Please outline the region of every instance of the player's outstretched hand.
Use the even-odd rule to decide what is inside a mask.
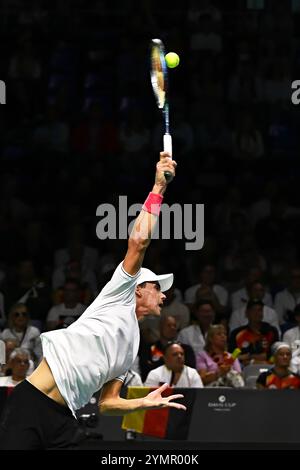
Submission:
[[[174,178],[175,174],[175,170],[177,165],[176,161],[173,160],[167,152],[160,152],[160,161],[157,163],[156,168],[155,183],[157,186],[166,187],[167,184]],[[172,176],[167,181],[165,177],[165,172],[169,172]]]
[[[169,407],[179,409],[186,410],[186,407],[182,404],[171,401],[179,398],[183,398],[183,394],[176,394],[162,398],[162,392],[168,388],[168,384],[166,383],[157,389],[151,392],[144,398],[143,403],[143,409],[153,409]]]

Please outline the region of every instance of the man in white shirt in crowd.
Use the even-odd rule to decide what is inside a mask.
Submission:
[[[288,324],[292,322],[290,317],[296,306],[296,305],[300,303],[300,266],[295,266],[291,268],[288,274],[289,278],[288,286],[283,290],[277,293],[275,297],[274,303],[274,307],[279,317],[280,324],[287,322]]]
[[[194,303],[201,299],[210,300],[212,304],[217,317],[219,316],[221,317],[225,314],[227,310],[228,298],[228,293],[226,289],[220,285],[216,283],[216,267],[212,264],[205,264],[201,269],[199,273],[199,280],[200,282],[188,288],[185,292],[185,301],[191,310]]]
[[[246,304],[238,309],[232,312],[229,321],[229,328],[230,332],[239,327],[248,324],[248,319],[246,315]],[[264,304],[263,309],[263,321],[275,327],[278,330],[279,336],[281,333],[278,316],[274,309]],[[249,290],[250,300],[259,300],[263,301],[266,292],[263,284],[259,281],[254,281]]]
[[[204,349],[205,344],[206,340],[206,336],[209,328],[215,319],[215,313],[212,302],[209,300],[204,299],[200,299],[193,308],[194,323],[191,325],[183,329],[179,332],[178,339],[182,344],[186,344],[192,347],[194,352],[195,356]]]
[[[79,302],[80,289],[80,285],[78,281],[71,279],[67,279],[64,285],[63,293],[64,297],[62,303],[53,306],[48,313],[47,318],[47,324],[46,326],[47,330],[53,330],[62,325],[66,318],[75,320],[79,318],[86,308],[86,306]]]
[[[293,354],[296,350],[298,350],[300,343],[300,304],[297,304],[295,308],[293,314],[294,319],[296,324],[297,325],[287,330],[283,335],[282,341],[290,346]]]
[[[167,382],[172,387],[182,387],[203,388],[203,383],[196,369],[189,367],[185,365],[185,359],[184,350],[180,343],[174,342],[170,342],[165,346],[164,353],[164,365],[150,371],[145,382],[145,386],[157,387]]]
[[[17,385],[25,379],[30,365],[30,354],[28,350],[24,348],[15,348],[11,354],[9,359],[9,363],[11,371],[11,376],[6,376],[0,377],[0,386],[13,387]]]
[[[42,334],[43,359],[38,367],[29,378],[17,387],[9,400],[0,422],[0,449],[29,449],[64,448],[71,447],[76,425],[75,411],[85,405],[96,391],[102,389],[99,404],[100,412],[113,415],[123,415],[133,411],[165,407],[171,407],[185,410],[185,405],[171,401],[183,395],[175,395],[163,398],[162,393],[169,384],[165,384],[143,398],[127,400],[119,396],[126,372],[132,365],[138,352],[139,340],[138,319],[150,314],[160,315],[165,295],[161,292],[169,289],[173,282],[173,275],[169,274],[158,276],[142,266],[144,256],[156,226],[160,208],[167,185],[165,172],[170,172],[174,177],[176,164],[167,153],[162,152],[156,167],[155,183],[136,221],[128,241],[128,248],[125,258],[116,269],[111,279],[102,290],[99,295],[78,320],[65,329],[60,329]]]
[[[258,267],[253,266],[249,268],[246,274],[244,286],[240,289],[236,291],[231,294],[231,302],[230,300],[232,311],[238,310],[246,305],[250,298],[250,294],[249,290],[255,281],[259,281],[262,282],[263,274],[262,270]],[[273,305],[272,298],[269,292],[266,291],[262,300],[265,305],[272,307]],[[276,306],[275,308],[276,312],[277,312]]]

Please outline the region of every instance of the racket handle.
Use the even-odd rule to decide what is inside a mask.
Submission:
[[[163,137],[163,142],[164,152],[167,152],[172,158],[172,138],[170,134],[166,133]],[[164,175],[167,181],[168,181],[172,178],[172,174],[169,172],[165,172]]]
[[[172,158],[172,139],[171,135],[166,133],[163,137],[163,142],[164,152],[165,152],[169,153]]]

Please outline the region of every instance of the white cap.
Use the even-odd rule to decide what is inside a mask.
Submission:
[[[141,284],[145,282],[158,282],[160,286],[162,292],[169,290],[173,283],[174,277],[172,273],[160,275],[156,275],[155,273],[150,270],[146,268],[141,268],[139,277],[137,279],[137,285]]]
[[[291,348],[289,344],[284,342],[278,341],[274,343],[273,344],[271,348],[271,352],[272,350],[273,355],[277,354],[280,349],[282,348],[286,348],[290,350],[291,352]]]

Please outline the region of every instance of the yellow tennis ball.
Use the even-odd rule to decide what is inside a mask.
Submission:
[[[177,53],[173,52],[170,52],[165,55],[165,57],[166,63],[169,69],[170,68],[174,68],[178,66],[180,61],[180,59]]]

